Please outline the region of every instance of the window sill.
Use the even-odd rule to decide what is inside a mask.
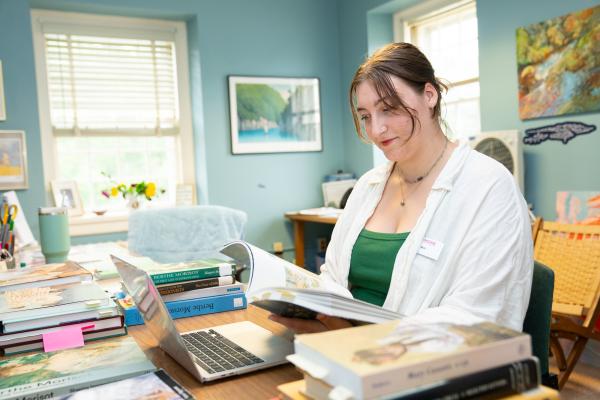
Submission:
[[[69,228],[70,236],[86,236],[91,235],[124,232],[128,232],[128,221],[129,211],[110,211],[103,215],[97,215],[93,213],[87,213],[81,216],[74,216],[69,218]]]

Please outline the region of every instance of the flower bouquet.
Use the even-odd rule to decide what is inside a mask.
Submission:
[[[143,181],[127,185],[123,183],[117,183],[108,175],[102,172],[102,174],[110,179],[113,185],[101,191],[101,194],[107,198],[114,198],[120,195],[126,200],[128,201],[128,207],[135,209],[140,206],[139,200],[144,198],[149,201],[166,191],[163,188],[159,189],[154,182],[149,182]]]

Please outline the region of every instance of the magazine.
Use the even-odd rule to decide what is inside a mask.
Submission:
[[[314,319],[318,313],[329,315],[358,322],[377,323],[401,318],[402,315],[353,298],[349,290],[334,282],[322,278],[318,275],[295,265],[246,242],[237,241],[227,244],[220,252],[232,258],[244,268],[249,268],[250,272],[246,295],[248,302],[278,315],[293,318]]]

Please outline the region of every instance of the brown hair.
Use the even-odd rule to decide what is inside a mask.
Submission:
[[[356,130],[360,138],[366,140],[362,133],[360,120],[354,101],[358,85],[366,81],[371,81],[377,93],[387,107],[395,110],[402,109],[407,112],[411,119],[412,125],[411,138],[415,128],[415,123],[421,124],[415,114],[415,110],[407,106],[401,99],[396,91],[390,76],[399,77],[418,93],[422,93],[426,83],[430,83],[435,89],[438,95],[438,100],[432,111],[432,117],[442,123],[441,112],[441,106],[442,90],[447,90],[447,86],[435,77],[434,70],[426,56],[415,46],[409,43],[392,43],[378,50],[371,56],[367,58],[357,70],[352,81],[349,92],[349,101]]]

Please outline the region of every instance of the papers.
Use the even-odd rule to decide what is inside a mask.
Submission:
[[[325,217],[339,217],[343,213],[343,209],[336,208],[332,207],[321,207],[317,208],[314,208],[301,210],[296,213],[306,215],[315,215]]]

